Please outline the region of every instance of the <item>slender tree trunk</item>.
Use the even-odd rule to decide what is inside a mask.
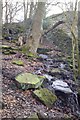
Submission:
[[[5,23],[8,23],[8,4],[7,0],[6,0],[5,5],[6,3],[6,7],[5,18]]]
[[[79,49],[80,45],[80,0],[78,3],[78,25],[77,23],[78,27],[77,25],[78,29],[78,41],[77,46],[78,50],[77,50],[79,55],[78,60],[79,61],[78,64],[78,69],[79,67],[78,74],[80,78],[80,53]],[[80,87],[80,82],[79,85]]]
[[[34,54],[36,54],[38,46],[39,46],[39,42],[41,35],[41,29],[42,21],[44,14],[45,6],[45,2],[38,2],[38,4],[33,20],[32,31],[32,35],[30,36],[28,41],[29,41],[28,45],[29,47],[29,51]]]
[[[10,23],[12,23],[12,11],[10,11]]]
[[[26,33],[26,28],[27,20],[28,8],[28,2],[27,1],[23,0],[24,12],[24,36]],[[27,2],[27,6],[26,7],[26,2]]]
[[[0,41],[2,38],[2,0],[0,0]]]
[[[2,0],[0,0],[0,46],[2,43],[1,44],[2,37]],[[0,100],[2,104],[2,73],[1,71],[0,73]],[[0,51],[0,68],[2,72],[2,61],[1,49]],[[0,105],[1,107],[2,109],[2,105]],[[1,119],[1,115],[0,113],[0,117]]]
[[[74,77],[76,81],[77,79],[78,74],[79,75],[80,66],[79,57],[79,50],[78,41],[78,37],[77,39],[78,35],[76,38],[76,31],[75,33],[76,28],[75,28],[77,25],[77,5],[78,1],[76,0],[75,5],[74,15],[74,19],[71,27],[72,41],[72,53],[73,63],[73,67]],[[77,72],[76,69],[76,64],[78,68],[77,67]],[[78,82],[77,80],[76,82]]]
[[[32,16],[34,4],[35,3],[31,2],[30,7],[29,18],[32,18]]]

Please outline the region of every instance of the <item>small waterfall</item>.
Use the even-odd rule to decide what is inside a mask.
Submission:
[[[67,100],[68,103],[69,108],[70,107],[73,114],[78,115],[79,113],[79,106],[78,102],[77,93],[73,92],[75,93],[72,93],[72,94],[68,96],[68,102]]]
[[[68,66],[67,62],[65,65],[63,61],[64,60],[55,60],[55,58],[52,58],[44,56],[46,59],[43,59],[44,68],[43,69],[44,73],[43,71],[43,76],[45,76],[47,80],[44,82],[44,87],[48,88],[50,90],[56,94],[58,98],[58,100],[55,104],[55,106],[60,108],[60,109],[64,111],[66,106],[68,109],[69,107],[70,112],[75,115],[80,116],[79,105],[77,96],[77,92],[74,92],[77,90],[75,89],[76,87],[75,83],[73,86],[73,80],[72,82],[73,78],[73,74],[69,67]],[[55,81],[57,80],[61,81],[60,80],[64,82],[66,82],[66,85],[68,82],[68,88],[65,87],[64,85],[65,90],[66,89],[70,88],[72,92],[73,93],[66,93],[63,91],[59,91],[61,90],[57,91],[55,90],[52,85],[53,85],[54,80]],[[52,76],[52,75],[48,73],[51,69],[55,69],[56,68],[61,68],[63,71],[63,74],[62,73],[60,76],[62,77],[58,78],[57,74],[56,76]],[[65,76],[65,80],[63,77],[63,76],[64,73]],[[61,87],[63,86],[59,86],[59,88]],[[66,77],[67,76],[69,77]]]

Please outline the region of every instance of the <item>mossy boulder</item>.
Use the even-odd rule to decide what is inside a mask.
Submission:
[[[18,86],[20,88],[25,90],[26,89],[34,89],[40,87],[41,87],[41,86],[43,82],[45,77],[33,74],[29,73],[22,73],[18,75],[17,75],[15,79]]]
[[[41,102],[47,106],[47,107],[51,108],[54,103],[57,99],[56,95],[54,94],[49,90],[45,88],[40,88],[42,89],[36,90],[33,92],[33,95],[39,99],[41,101],[43,101]]]
[[[20,66],[24,66],[24,64],[22,60],[13,60],[12,63],[17,65]]]
[[[1,44],[0,49],[2,49],[2,53],[6,55],[12,54],[16,54],[16,50],[15,52],[14,49],[11,47],[6,45],[2,45]]]

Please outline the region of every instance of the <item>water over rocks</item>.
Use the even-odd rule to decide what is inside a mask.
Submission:
[[[57,106],[64,111],[66,108],[67,107],[72,114],[79,115],[79,107],[77,95],[76,88],[77,87],[75,83],[74,82],[73,73],[68,64],[66,60],[64,59],[60,59],[59,56],[55,56],[51,57],[46,55],[46,59],[44,58],[43,58],[44,68],[43,67],[44,75],[41,69],[41,75],[45,76],[46,78],[46,80],[44,82],[44,87],[45,87],[50,90],[54,93],[55,91],[55,95],[59,98],[58,99],[55,104],[56,108]]]
[[[62,81],[63,80],[57,80],[53,82],[52,87],[56,90],[61,91],[67,94],[70,94],[74,92],[70,89],[70,88],[67,83]]]

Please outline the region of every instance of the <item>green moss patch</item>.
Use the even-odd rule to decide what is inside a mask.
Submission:
[[[2,45],[1,44],[0,49],[2,49],[2,53],[6,55],[12,54],[16,54],[16,51],[11,47],[6,45]]]
[[[19,66],[23,66],[24,64],[22,60],[13,60],[12,63],[18,65]]]
[[[36,75],[29,73],[22,73],[18,75],[17,75],[15,79],[19,88],[24,89],[30,89],[37,88],[41,86],[45,77],[37,75]]]
[[[45,88],[43,88],[39,90],[35,90],[33,93],[33,95],[35,95],[41,102],[42,100],[42,104],[43,103],[48,107],[52,107],[53,103],[57,100],[56,94],[55,96],[52,92]]]

